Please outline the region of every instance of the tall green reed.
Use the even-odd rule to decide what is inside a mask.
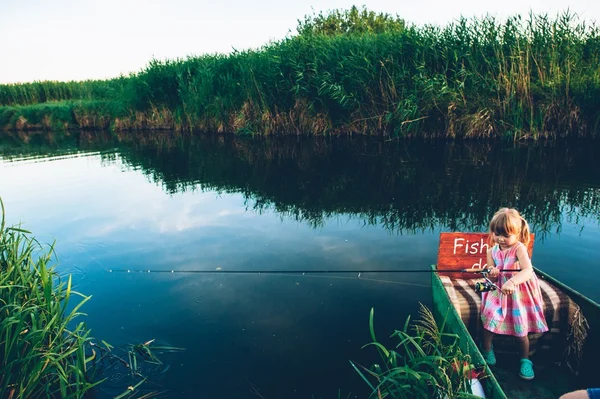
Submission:
[[[71,277],[62,282],[52,267],[53,246],[46,250],[34,239],[29,237],[29,232],[18,228],[5,226],[4,206],[1,200],[2,216],[0,228],[0,398],[79,398],[101,381],[91,382],[91,376],[88,372],[88,364],[95,358],[95,352],[88,353],[85,349],[90,339],[90,331],[83,322],[76,323],[77,317],[81,315],[80,307],[91,298],[72,290]],[[74,296],[81,300],[73,306],[69,306]]]
[[[352,366],[371,389],[370,398],[420,398],[424,399],[435,398],[479,398],[471,393],[469,373],[473,367],[470,357],[460,349],[458,336],[444,332],[443,327],[438,325],[433,315],[425,306],[421,305],[420,312],[420,319],[410,324],[410,316],[406,321],[403,329],[395,331],[391,337],[400,341],[391,350],[376,339],[374,325],[374,309],[370,311],[369,326],[372,342],[364,346],[374,346],[381,357],[382,364],[374,364],[369,368],[350,362]]]
[[[30,232],[17,227],[6,227],[4,204],[0,198],[1,217],[0,222],[0,399],[37,398],[82,398],[105,380],[102,377],[102,366],[108,362],[122,364],[131,374],[133,384],[116,398],[152,398],[158,392],[140,392],[140,387],[150,378],[141,371],[141,363],[163,364],[156,354],[183,350],[179,348],[154,345],[154,340],[132,345],[125,351],[127,360],[119,356],[108,343],[97,344],[92,338],[85,323],[77,320],[82,314],[79,309],[91,298],[73,290],[71,275],[65,280],[59,277],[53,266],[54,245],[46,248],[32,237]]]

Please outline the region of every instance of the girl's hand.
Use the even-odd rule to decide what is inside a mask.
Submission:
[[[498,268],[493,266],[488,270],[490,270],[489,275],[492,277],[497,277],[499,274],[499,270]]]
[[[515,285],[512,280],[509,279],[509,280],[504,283],[501,289],[502,293],[506,295],[508,295],[514,293],[515,289]]]

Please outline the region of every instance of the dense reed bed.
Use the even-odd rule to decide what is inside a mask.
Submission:
[[[121,77],[121,78],[109,80],[91,80],[79,82],[75,81],[68,82],[50,81],[16,84],[0,85],[0,104],[9,106],[16,105],[29,105],[48,102],[64,101],[76,99],[81,100],[98,100],[118,97],[127,84],[129,78]]]
[[[70,89],[71,96],[55,95],[64,84],[55,82],[0,86],[0,125],[7,129],[70,127],[128,129],[171,129],[270,135],[283,134],[319,135],[362,134],[390,137],[543,138],[597,136],[600,126],[600,42],[599,29],[566,12],[552,19],[544,15],[517,16],[501,22],[492,18],[461,20],[444,27],[407,25],[401,19],[354,8],[348,11],[308,17],[299,24],[297,34],[252,51],[236,51],[229,55],[207,55],[183,60],[151,61],[145,69],[128,77],[102,82],[82,82],[80,90]],[[46,113],[34,113],[32,98],[48,101],[72,101],[49,104]],[[61,107],[79,111],[59,113]]]

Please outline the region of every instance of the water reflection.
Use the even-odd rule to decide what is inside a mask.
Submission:
[[[372,360],[360,347],[369,341],[367,319],[370,307],[376,307],[376,323],[383,337],[402,326],[407,315],[415,313],[419,301],[428,304],[430,293],[428,274],[343,276],[203,275],[168,273],[107,273],[111,268],[188,270],[222,268],[249,270],[258,269],[365,269],[426,268],[435,261],[439,230],[481,230],[499,205],[517,205],[531,222],[540,242],[533,257],[544,269],[597,301],[595,260],[598,256],[600,179],[597,143],[572,143],[524,145],[477,142],[385,142],[364,138],[342,139],[312,139],[300,138],[256,139],[225,136],[190,136],[173,133],[105,134],[84,132],[79,134],[5,134],[0,141],[0,193],[6,201],[9,217],[34,231],[43,242],[56,241],[61,273],[74,273],[75,288],[94,297],[85,307],[93,334],[117,346],[154,339],[161,344],[188,349],[165,359],[169,369],[152,370],[159,389],[168,390],[171,397],[256,397],[253,388],[266,398],[337,397],[364,392],[364,384],[349,366],[348,358],[367,365]],[[101,393],[110,398],[122,392],[122,370],[115,369]]]
[[[451,230],[475,231],[484,229],[490,215],[501,206],[517,206],[527,218],[541,240],[549,233],[560,232],[563,220],[578,224],[587,218],[600,221],[600,147],[595,143],[510,144],[495,142],[383,142],[366,138],[344,139],[320,139],[292,138],[254,139],[212,135],[190,136],[170,132],[158,134],[153,132],[144,134],[123,133],[115,134],[83,133],[60,137],[43,134],[22,134],[4,139],[0,144],[3,158],[7,159],[73,155],[82,151],[99,153],[105,163],[123,162],[126,168],[139,170],[170,194],[201,190],[243,194],[247,207],[259,212],[272,208],[284,217],[306,222],[314,227],[322,226],[325,220],[340,215],[348,215],[374,225],[382,225],[391,232],[403,234],[437,229],[443,226]]]

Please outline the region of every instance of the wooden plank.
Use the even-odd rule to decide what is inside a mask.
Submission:
[[[487,251],[490,246],[488,233],[480,233],[444,232],[440,234],[440,241],[438,251],[437,269],[446,269],[459,270],[469,268],[482,269],[487,267],[487,261],[486,257]],[[473,274],[448,272],[444,274],[454,278],[474,278]],[[528,251],[531,258],[532,254],[534,241],[534,236],[532,233],[530,242],[528,246]]]

